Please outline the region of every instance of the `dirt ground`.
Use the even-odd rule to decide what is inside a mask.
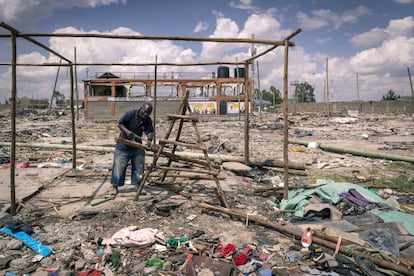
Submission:
[[[209,206],[222,206],[215,182],[207,179],[183,178],[168,179],[163,183],[148,182],[137,202],[131,185],[126,184],[115,199],[97,203],[106,198],[112,162],[112,151],[117,133],[116,122],[99,122],[85,121],[82,116],[76,121],[76,140],[78,147],[88,150],[77,150],[76,170],[72,170],[71,133],[71,120],[69,115],[54,117],[36,113],[18,118],[16,128],[17,142],[39,144],[43,147],[18,147],[16,163],[27,165],[16,169],[16,182],[18,197],[18,213],[15,217],[29,224],[34,230],[33,237],[53,249],[53,254],[36,261],[34,251],[7,235],[1,233],[0,246],[0,259],[13,256],[6,266],[1,266],[0,275],[10,272],[34,275],[47,275],[54,271],[60,271],[60,275],[73,275],[97,267],[107,275],[172,275],[165,271],[177,271],[184,261],[189,249],[160,251],[153,247],[141,248],[120,248],[122,264],[116,269],[108,264],[104,270],[98,250],[105,248],[97,244],[98,238],[109,238],[118,230],[132,225],[161,230],[166,238],[190,237],[202,231],[199,242],[211,247],[215,243],[235,245],[238,250],[249,247],[263,254],[278,256],[269,261],[275,275],[291,274],[312,275],[306,264],[287,261],[286,253],[301,245],[298,238],[237,215],[231,215],[200,207],[200,202]],[[289,141],[298,141],[288,145],[288,159],[300,168],[290,169],[288,180],[290,186],[313,185],[319,179],[330,179],[374,187],[384,178],[404,177],[414,185],[414,163],[384,158],[370,158],[370,152],[380,153],[392,159],[414,158],[414,117],[410,115],[358,115],[354,117],[339,115],[328,118],[317,114],[289,115]],[[276,188],[283,185],[283,167],[251,164],[250,168],[226,163],[238,158],[243,164],[244,146],[244,117],[201,119],[196,125],[214,163],[221,165],[219,180],[226,199],[231,208],[282,226],[289,226],[301,234],[305,224],[294,223],[289,213],[279,212],[277,207],[283,197],[283,190]],[[281,114],[254,113],[250,120],[250,160],[283,160],[283,118]],[[377,188],[377,193],[387,199],[405,198],[399,202],[406,212],[414,213],[413,195],[394,189]],[[10,125],[8,113],[0,115],[1,141],[10,142]],[[164,274],[142,264],[150,257],[170,262],[170,266],[163,267]],[[169,125],[163,117],[156,122],[157,139],[164,137]],[[192,142],[196,141],[194,127],[186,124],[180,137]],[[0,173],[2,185],[10,185],[10,170],[3,161]],[[406,245],[405,251],[401,251],[401,257],[412,261],[413,246]],[[3,160],[10,156],[9,147],[0,144],[0,154]],[[320,149],[321,144],[339,148],[345,153],[337,153]],[[153,155],[148,152],[146,160],[147,166],[151,164]],[[334,254],[331,248],[323,248],[326,256]],[[411,242],[411,235],[404,234],[404,243]],[[177,152],[186,153],[188,149],[178,147]],[[366,153],[361,156],[353,155],[352,151]],[[364,275],[364,271],[356,270],[354,275]],[[257,269],[249,275],[260,275]],[[307,146],[299,144],[313,142]]]

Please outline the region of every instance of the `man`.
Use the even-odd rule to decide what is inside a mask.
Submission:
[[[111,183],[112,187],[110,193],[112,196],[116,196],[118,192],[118,187],[123,186],[125,182],[126,171],[129,161],[131,161],[131,184],[135,185],[135,189],[136,191],[141,181],[141,176],[144,172],[145,160],[145,152],[143,149],[131,147],[120,143],[116,143],[113,160]],[[133,140],[139,143],[142,143],[142,136],[145,132],[147,139],[147,146],[151,147],[154,134],[154,127],[150,115],[154,107],[149,103],[146,103],[138,109],[128,111],[118,120],[118,127],[120,130],[120,137],[126,139]]]

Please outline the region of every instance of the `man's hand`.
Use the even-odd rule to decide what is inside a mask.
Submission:
[[[127,139],[132,140],[134,139],[135,134],[133,132],[129,131],[130,132],[126,132]]]
[[[147,136],[147,147],[151,148],[152,146],[152,142],[154,137],[154,133],[148,133]]]
[[[131,132],[127,133],[127,137],[129,140],[133,140],[139,143],[143,142],[142,141],[141,137],[135,134],[134,132],[130,131]]]

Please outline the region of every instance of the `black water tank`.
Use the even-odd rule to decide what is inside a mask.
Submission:
[[[225,66],[219,66],[218,69],[217,74],[218,78],[229,78],[229,67]]]
[[[234,68],[234,78],[244,78],[245,76],[245,69],[243,68]]]

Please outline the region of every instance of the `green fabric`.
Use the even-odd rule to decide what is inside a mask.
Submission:
[[[339,195],[343,192],[348,192],[349,189],[355,189],[369,201],[386,205],[392,207],[391,205],[379,196],[373,193],[368,189],[364,187],[351,183],[343,182],[335,182],[331,180],[318,180],[315,185],[321,185],[320,187],[313,189],[297,189],[289,191],[288,198],[287,200],[283,199],[280,205],[280,209],[285,210],[297,210],[293,215],[300,217],[304,217],[304,209],[307,205],[310,198],[314,195],[319,197],[323,202],[335,204],[339,203],[341,199]]]
[[[336,182],[329,180],[318,180],[315,184],[323,186],[313,189],[297,189],[289,191],[288,200],[281,200],[280,209],[285,210],[297,210],[293,215],[300,217],[304,217],[304,209],[313,195],[318,196],[323,202],[337,204],[341,199],[339,195],[343,192],[346,192],[352,188],[356,190],[368,200],[378,204],[387,206],[388,210],[373,209],[369,211],[386,222],[402,222],[407,231],[412,235],[414,235],[414,215],[402,211],[395,207],[373,192],[373,190],[355,184],[343,182]]]
[[[374,209],[370,211],[370,212],[381,218],[384,222],[402,222],[404,226],[404,228],[411,234],[409,235],[414,235],[414,215],[397,210],[385,210],[385,211],[377,209]]]

